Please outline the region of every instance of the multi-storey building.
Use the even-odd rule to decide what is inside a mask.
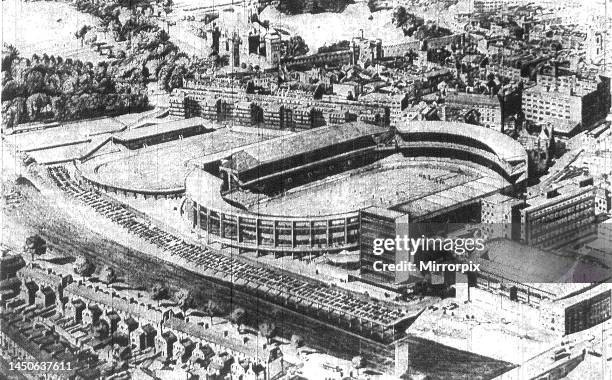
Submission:
[[[516,228],[520,214],[519,210],[524,201],[500,194],[494,194],[481,200],[481,226],[488,239],[502,238],[516,240],[518,228]]]
[[[476,13],[495,13],[503,10],[513,6],[517,6],[526,2],[522,0],[473,0],[473,11]]]
[[[210,89],[188,84],[185,88],[178,89],[173,92],[170,103],[170,112],[173,116],[188,117],[198,116],[215,121],[231,120],[243,125],[255,125],[261,123],[275,129],[308,129],[327,124],[336,124],[354,120],[362,120],[381,125],[388,125],[392,107],[395,114],[407,105],[407,96],[397,96],[382,94],[375,96],[370,95],[357,101],[344,99],[336,96],[326,96],[316,101],[311,94],[291,93],[279,93],[272,95],[249,94],[242,88],[229,87],[224,90],[216,88]]]
[[[535,193],[529,192],[525,208],[521,210],[521,239],[524,243],[538,247],[549,248],[559,247],[579,240],[596,232],[595,218],[595,191],[592,178],[581,178],[564,186],[558,184]]]
[[[371,207],[361,211],[360,216],[361,231],[360,240],[360,268],[362,280],[380,284],[399,284],[407,281],[409,272],[405,271],[394,271],[378,270],[375,263],[379,262],[387,264],[399,264],[403,261],[407,260],[412,261],[408,253],[396,248],[390,249],[384,249],[383,254],[376,254],[373,243],[375,239],[394,239],[398,236],[409,235],[409,215],[395,211],[377,207]]]
[[[538,84],[525,90],[523,96],[523,110],[527,118],[539,123],[551,122],[554,127],[556,133],[565,136],[571,136],[583,128],[587,128],[599,120],[605,118],[610,109],[610,79],[602,77],[597,82],[579,79],[574,76],[556,76],[538,75]]]
[[[495,96],[479,94],[463,93],[459,93],[455,94],[448,94],[445,99],[446,106],[450,109],[474,109],[480,114],[479,124],[496,130],[501,132],[502,124],[502,107],[499,98]]]

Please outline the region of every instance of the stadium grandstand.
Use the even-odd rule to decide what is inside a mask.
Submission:
[[[223,158],[217,156],[214,163],[203,162],[187,176],[183,214],[196,231],[204,233],[208,238],[244,250],[299,255],[359,249],[361,224],[360,211],[373,206],[407,216],[413,221],[425,222],[439,219],[443,216],[454,218],[477,206],[482,198],[520,184],[527,176],[527,156],[523,148],[513,140],[496,132],[468,124],[436,122],[415,122],[392,129],[355,122],[342,125],[333,125],[271,139],[234,152]]]

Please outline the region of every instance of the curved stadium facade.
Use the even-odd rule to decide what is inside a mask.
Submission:
[[[527,154],[520,144],[507,136],[483,127],[460,123],[425,121],[410,122],[391,129],[359,122],[328,126],[264,139],[243,136],[226,128],[210,127],[204,119],[193,118],[146,130],[129,131],[118,137],[94,145],[75,166],[75,176],[81,183],[99,190],[139,198],[185,198],[180,211],[193,229],[207,238],[241,250],[296,255],[305,255],[359,249],[363,210],[374,207],[394,215],[404,215],[412,222],[424,222],[478,202],[485,197],[522,182],[527,177]],[[151,155],[156,157],[157,166],[151,167]]]
[[[422,222],[467,205],[477,203],[482,198],[522,182],[527,176],[527,154],[519,143],[504,135],[482,127],[459,123],[437,122],[411,122],[391,130],[363,123],[352,123],[324,127],[276,138],[253,145],[212,162],[203,163],[186,177],[185,200],[182,212],[193,228],[204,233],[208,238],[239,249],[280,254],[302,255],[358,249],[360,242],[360,211],[373,206],[406,215],[411,221]],[[367,189],[377,189],[377,194]]]

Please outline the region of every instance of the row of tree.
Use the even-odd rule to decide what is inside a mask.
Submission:
[[[14,47],[4,45],[2,59],[2,130],[9,131],[17,124],[26,122],[45,121],[61,121],[144,110],[148,105],[144,84],[142,80],[136,83],[130,78],[121,78],[126,73],[116,64],[109,64],[104,62],[94,65],[89,62],[45,55],[39,56],[35,54],[30,58],[22,58]]]
[[[229,321],[240,329],[247,323],[247,314],[244,308],[239,307],[235,308],[228,314],[226,308],[220,303],[210,298],[203,306],[197,307],[196,298],[192,291],[181,289],[175,293],[173,298],[178,306],[184,311],[196,308],[200,312],[209,317],[212,326],[214,317],[221,317],[226,316]],[[155,300],[170,299],[170,290],[164,283],[156,282],[151,288],[151,297]],[[264,321],[258,324],[258,328],[261,335],[268,340],[272,339],[276,333],[277,328],[275,323],[271,321]],[[300,336],[295,336],[291,339],[297,344],[303,344],[303,340]]]
[[[220,66],[228,63],[216,54],[206,59],[191,57],[181,52],[171,40],[167,32],[150,18],[134,10],[139,6],[143,11],[152,7],[147,2],[139,2],[127,3],[123,1],[118,1],[103,3],[90,0],[78,0],[77,8],[100,18],[98,27],[113,34],[113,39],[117,42],[127,41],[123,44],[126,50],[119,50],[116,55],[119,61],[119,65],[122,69],[122,77],[131,82],[138,82],[139,78],[146,81],[157,80],[159,88],[169,91],[182,85],[186,79],[192,78],[196,73],[204,73],[215,65]],[[172,0],[159,0],[158,5],[163,6],[168,14],[171,10]],[[119,17],[122,11],[130,13],[129,17],[122,23]]]
[[[417,16],[411,13],[408,13],[405,7],[399,6],[394,11],[392,21],[395,26],[402,29],[405,36],[414,37],[419,40],[435,38],[451,35],[452,33],[449,29],[440,27],[434,23],[425,23],[424,19]]]
[[[281,13],[292,14],[313,13],[313,14],[325,12],[342,12],[346,9],[347,5],[354,3],[354,0],[315,0],[311,1],[299,0],[280,0],[278,3],[277,8]]]
[[[248,322],[246,309],[239,307],[233,308],[228,314],[226,309],[221,303],[209,298],[204,305],[198,305],[193,292],[185,289],[180,289],[172,296],[169,287],[162,282],[155,282],[150,288],[151,299],[160,301],[173,299],[171,300],[185,312],[190,309],[197,309],[196,313],[200,312],[209,317],[212,327],[215,317],[226,317],[228,321],[242,331]],[[27,237],[24,246],[24,253],[31,255],[32,259],[45,254],[47,250],[46,240],[36,234]],[[96,265],[90,260],[80,255],[73,264],[73,269],[76,274],[85,277],[92,277],[97,271]],[[275,321],[266,320],[257,324],[259,334],[269,342],[277,334],[277,327]],[[115,271],[112,267],[105,265],[97,273],[98,280],[109,285],[119,280]],[[108,336],[107,326],[97,324],[92,327],[94,335],[102,338]],[[291,337],[291,343],[296,349],[304,346],[304,338],[294,333]],[[357,356],[353,358],[352,363],[355,368],[362,368],[365,364],[364,357]]]

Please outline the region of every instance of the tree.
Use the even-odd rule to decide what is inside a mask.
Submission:
[[[254,94],[255,92],[255,86],[253,81],[249,81],[248,83],[247,81],[246,92],[248,94]]]
[[[157,282],[153,284],[151,291],[151,298],[154,300],[158,300],[165,299],[167,298],[169,294],[169,290],[167,286],[163,283],[161,282]]]
[[[294,348],[297,349],[303,346],[304,345],[304,341],[303,337],[299,335],[293,334],[291,337],[291,343]]]
[[[220,55],[216,54],[214,58],[215,65],[218,67],[223,67],[229,65],[229,56],[227,55]]]
[[[246,318],[246,311],[242,308],[238,307],[231,312],[229,316],[229,319],[231,323],[237,326],[243,324]]]
[[[276,330],[276,326],[273,322],[269,321],[265,321],[265,322],[260,323],[258,327],[259,328],[259,332],[265,339],[266,337],[266,341],[268,344],[270,340],[275,334]]]
[[[92,331],[94,336],[98,339],[103,339],[107,337],[109,333],[109,327],[106,322],[102,321],[98,321],[96,324],[92,325]]]
[[[325,92],[325,88],[323,84],[319,84],[315,90],[313,96],[315,100],[321,100]]]
[[[19,54],[17,50],[14,46],[6,44],[4,44],[3,47],[2,52],[2,56],[1,71],[10,71],[13,61],[18,58]]]
[[[15,80],[9,79],[3,84],[1,98],[3,102],[8,100],[9,101],[13,99],[25,95],[25,90],[19,82]]]
[[[35,68],[25,75],[25,85],[26,91],[28,96],[33,94],[38,93],[43,91],[45,86],[44,74],[40,70]]]
[[[368,0],[367,3],[367,5],[371,13],[378,11],[378,1],[376,0]]]
[[[220,304],[215,301],[211,299],[207,302],[205,309],[205,313],[210,317],[211,323],[211,327],[213,323],[213,317],[221,315],[223,313],[223,309]]]
[[[35,256],[45,255],[47,247],[46,241],[38,235],[32,235],[27,237],[25,243],[24,252],[30,254],[33,261]]]
[[[359,369],[359,368],[363,368],[365,365],[365,361],[363,357],[359,355],[352,358],[351,362],[354,368]]]
[[[393,14],[393,22],[397,28],[402,27],[406,24],[406,23],[408,19],[408,14],[404,6],[400,6],[395,9],[395,10]]]
[[[105,266],[100,273],[99,277],[100,281],[106,284],[110,284],[116,281],[117,277],[115,272],[113,268],[109,266]]]
[[[296,36],[291,37],[287,43],[285,56],[290,57],[304,55],[308,53],[309,49],[307,45],[301,36]]]
[[[181,289],[175,293],[175,300],[177,304],[181,309],[181,310],[186,311],[187,309],[195,307],[195,299],[192,292],[189,290],[183,289]]]
[[[81,46],[83,46],[84,38],[85,36],[89,31],[92,27],[88,25],[83,25],[82,27],[78,29],[75,33],[75,37],[81,41]]]
[[[95,266],[90,260],[83,256],[79,256],[75,262],[73,269],[75,273],[80,275],[84,277],[88,277],[92,275],[95,271]]]
[[[7,101],[2,103],[2,111],[1,126],[2,132],[9,134],[12,133],[12,130],[15,126],[17,124],[15,120],[16,118],[16,113],[12,106],[12,101]]]

